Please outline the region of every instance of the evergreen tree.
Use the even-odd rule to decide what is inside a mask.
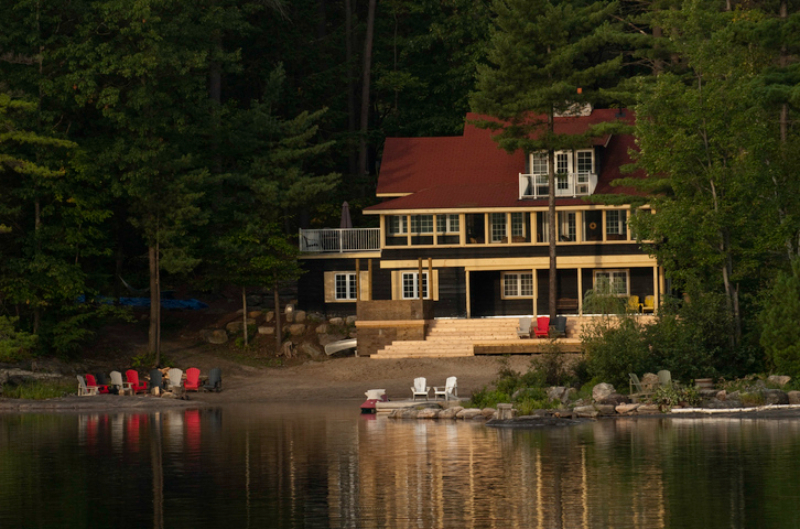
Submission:
[[[496,16],[496,24],[488,54],[489,64],[479,68],[477,87],[472,99],[472,110],[498,119],[482,121],[477,125],[499,131],[494,137],[500,147],[511,153],[521,148],[525,153],[544,151],[548,153],[549,210],[549,312],[552,321],[556,317],[557,286],[555,181],[555,151],[589,146],[591,136],[610,129],[595,128],[582,136],[559,134],[554,131],[554,120],[557,115],[569,114],[582,104],[602,102],[602,89],[613,85],[622,64],[622,55],[611,45],[618,37],[609,20],[618,8],[617,3],[601,1],[586,5],[582,2],[554,2],[547,0],[496,0],[493,5]]]

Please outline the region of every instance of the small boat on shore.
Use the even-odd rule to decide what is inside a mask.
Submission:
[[[351,349],[355,349],[357,346],[357,338],[347,338],[342,340],[341,340],[325,345],[324,349],[326,354],[330,356],[338,352]]]
[[[388,402],[388,397],[386,396],[385,389],[370,389],[365,394],[367,400],[360,405],[361,413],[364,414],[375,414],[377,411],[377,407],[378,403],[384,403]]]

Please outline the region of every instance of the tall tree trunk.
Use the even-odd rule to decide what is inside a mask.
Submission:
[[[149,352],[155,356],[155,365],[160,367],[160,344],[161,346],[160,335],[160,277],[159,254],[159,244],[155,243],[154,245],[150,245],[148,249],[150,280],[150,306],[149,339]]]
[[[356,115],[355,94],[353,64],[354,63],[352,37],[353,16],[351,0],[345,0],[345,39],[346,61],[347,91],[348,136],[351,140],[355,137],[356,129]],[[357,174],[357,156],[352,144],[348,148],[349,170],[351,175]]]
[[[780,130],[780,140],[781,144],[785,144],[787,140],[788,130],[788,116],[789,110],[788,103],[785,101],[781,107],[779,120]],[[783,42],[781,46],[779,60],[779,66],[785,69],[788,65],[788,50],[785,42]],[[781,0],[779,10],[779,17],[784,24],[788,16],[788,9],[787,0]]]
[[[369,112],[371,68],[374,25],[376,6],[376,0],[369,0],[366,33],[364,45],[364,54],[360,117],[359,153],[358,166],[358,176],[361,177],[367,174],[367,139]]]
[[[276,354],[277,355],[281,354],[282,339],[280,303],[278,287],[278,283],[276,281],[273,285],[274,301],[275,325],[275,332]]]
[[[247,313],[246,287],[242,286],[242,295],[243,317],[243,334],[244,346],[248,348],[248,331],[247,322],[248,318]]]
[[[548,310],[550,316],[551,324],[555,325],[555,319],[557,315],[557,261],[556,236],[557,232],[556,227],[557,220],[556,207],[556,190],[555,167],[555,153],[552,149],[548,151],[548,220],[549,274],[549,287]],[[549,125],[551,132],[554,130],[554,115],[552,110],[549,117]]]

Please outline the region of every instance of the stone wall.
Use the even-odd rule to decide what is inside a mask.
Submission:
[[[428,300],[380,300],[376,301],[359,301],[357,305],[358,356],[369,356],[376,354],[378,350],[396,341],[424,340],[426,335],[427,323],[434,318],[433,302]]]

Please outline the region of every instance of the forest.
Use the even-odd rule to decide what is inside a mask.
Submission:
[[[627,107],[636,111],[636,168],[647,171],[647,180],[622,179],[618,184],[637,189],[631,197],[592,197],[598,201],[624,200],[634,206],[650,204],[656,214],[632,218],[632,230],[665,269],[676,297],[661,310],[663,321],[644,342],[622,337],[614,347],[637,357],[660,356],[663,365],[695,365],[722,375],[771,370],[800,376],[800,180],[793,172],[800,162],[800,131],[795,120],[800,102],[800,2],[793,0],[199,0],[191,3],[172,0],[15,0],[0,21],[0,362],[47,354],[76,358],[98,326],[127,314],[115,304],[77,302],[130,295],[129,285],[147,289],[155,301],[163,290],[207,291],[227,286],[276,290],[302,273],[295,261],[297,229],[337,225],[341,203],[347,199],[360,227],[371,222],[357,213],[373,202],[384,137],[459,135],[468,110],[511,121],[569,101],[589,102],[599,108]],[[517,127],[504,130],[499,148],[525,147]],[[150,350],[159,345],[159,303],[151,304]]]

